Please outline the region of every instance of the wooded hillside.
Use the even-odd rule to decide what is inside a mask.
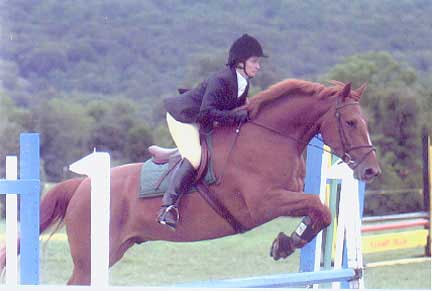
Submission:
[[[370,85],[362,104],[369,117],[372,136],[385,172],[381,178],[368,188],[405,187],[421,187],[420,131],[423,126],[429,128],[432,121],[432,20],[432,2],[427,0],[340,1],[248,0],[231,1],[153,0],[91,1],[17,0],[0,2],[1,39],[0,50],[0,160],[4,160],[4,153],[16,153],[19,131],[36,131],[41,133],[43,168],[44,179],[57,181],[69,175],[64,167],[95,148],[111,151],[115,164],[147,159],[146,147],[154,142],[169,146],[171,142],[164,123],[161,99],[177,93],[175,88],[193,86],[212,71],[224,66],[231,42],[245,32],[259,39],[270,58],[265,61],[260,75],[254,80],[250,95],[284,78],[300,78],[323,81],[334,79],[353,82],[355,88],[367,80]]]

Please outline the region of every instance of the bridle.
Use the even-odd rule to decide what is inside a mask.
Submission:
[[[344,130],[342,122],[341,114],[340,110],[346,106],[355,105],[359,106],[359,102],[354,101],[349,103],[340,103],[338,98],[335,109],[335,117],[337,121],[338,132],[342,147],[342,154],[340,155],[333,151],[330,151],[320,146],[315,145],[300,139],[295,138],[279,130],[263,124],[253,120],[248,121],[249,124],[253,124],[269,131],[285,138],[287,138],[303,144],[307,146],[314,147],[329,153],[334,154],[340,157],[343,162],[344,162],[353,170],[359,166],[367,157],[371,153],[376,151],[376,149],[373,145],[369,144],[367,145],[351,146],[347,138],[347,136]],[[221,175],[218,179],[217,183],[220,183],[225,172],[225,169],[230,159],[233,150],[240,134],[240,129],[243,124],[239,123],[235,131],[236,134],[231,144],[225,164],[222,169]],[[356,150],[366,148],[371,149],[365,153],[358,161],[354,160],[349,153]],[[322,138],[318,138],[323,142]]]
[[[340,110],[347,106],[355,105],[359,106],[359,102],[340,103],[338,99],[335,110],[335,116],[337,120],[337,124],[339,137],[341,142],[343,154],[339,157],[353,170],[361,164],[367,157],[371,153],[376,151],[376,148],[371,144],[365,145],[351,146],[346,134],[343,124]],[[350,154],[351,151],[367,148],[370,150],[364,154],[360,157],[358,161],[353,160]]]

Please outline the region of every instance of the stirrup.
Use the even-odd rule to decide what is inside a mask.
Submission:
[[[173,224],[167,223],[167,221],[165,219],[165,215],[173,209],[175,211],[176,217],[176,224],[178,223],[180,217],[179,216],[179,211],[176,205],[169,205],[167,208],[166,206],[163,212],[160,216],[158,220],[159,223],[163,225],[167,225],[169,227],[173,230],[177,229],[176,228],[176,225],[171,225]]]
[[[176,205],[171,205],[167,207],[164,212],[165,213],[169,212],[171,209],[175,209],[174,210],[176,214],[176,220],[179,221],[179,211]]]

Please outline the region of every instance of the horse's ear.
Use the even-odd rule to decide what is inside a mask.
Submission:
[[[343,88],[341,92],[341,96],[343,100],[349,96],[350,96],[351,90],[351,82],[350,82],[346,84]]]
[[[362,84],[358,89],[354,90],[357,94],[358,95],[358,99],[360,99],[360,98],[363,94],[367,87],[368,83],[366,82]]]
[[[340,86],[341,87],[345,86],[345,83],[335,80],[332,80],[328,81],[328,82],[336,86]]]

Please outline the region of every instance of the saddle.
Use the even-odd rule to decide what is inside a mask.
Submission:
[[[167,174],[172,171],[175,166],[180,162],[181,158],[180,151],[176,148],[165,148],[155,145],[151,145],[148,149],[151,155],[152,162],[159,165],[169,163]],[[202,151],[201,152],[201,162],[199,167],[197,171],[195,182],[200,181],[204,176],[208,168],[209,160],[209,153],[208,144],[205,138],[201,135],[200,139]],[[161,177],[164,178],[165,176]]]
[[[211,149],[207,140],[207,136],[200,134],[200,138],[202,150],[201,155],[201,163],[197,172],[195,182],[195,186],[203,199],[211,206],[213,210],[230,224],[236,233],[242,233],[247,230],[230,212],[210,189],[204,180],[204,177],[211,166],[210,159],[211,161]],[[148,149],[151,155],[152,162],[159,165],[168,163],[168,170],[162,174],[157,183],[156,188],[160,185],[165,178],[176,166],[181,160],[181,156],[179,150],[176,148],[164,148],[156,145],[152,145]]]

